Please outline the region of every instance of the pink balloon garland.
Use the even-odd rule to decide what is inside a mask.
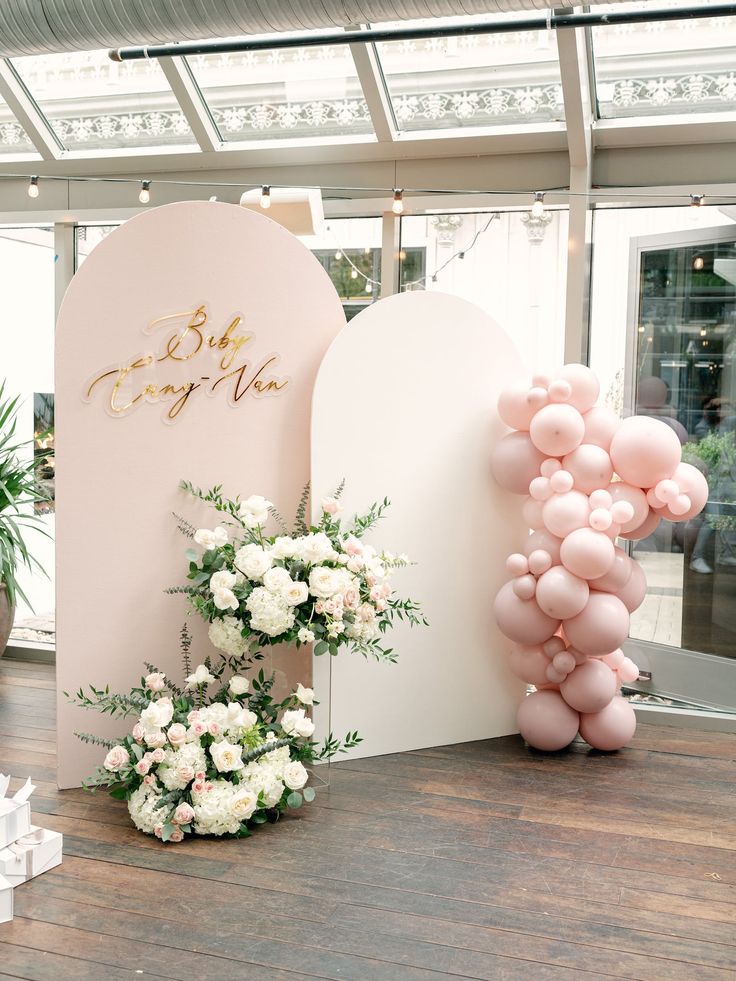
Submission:
[[[638,679],[640,669],[620,650],[629,633],[630,614],[643,602],[647,583],[641,567],[614,543],[618,537],[637,541],[652,533],[661,519],[687,521],[703,509],[709,492],[701,471],[681,461],[681,443],[670,425],[655,417],[633,416],[621,421],[609,408],[596,404],[601,390],[595,374],[583,364],[567,364],[553,376],[534,376],[531,387],[504,390],[498,400],[499,415],[513,430],[499,441],[492,457],[492,470],[502,488],[525,496],[522,512],[532,531],[518,553],[510,555],[505,566],[511,578],[497,594],[493,608],[499,628],[514,644],[509,655],[513,674],[538,689],[523,700],[516,717],[522,737],[533,747],[546,751],[562,750],[579,734],[594,748],[607,752],[623,748],[633,736],[637,723],[633,709],[620,695],[621,685]]]

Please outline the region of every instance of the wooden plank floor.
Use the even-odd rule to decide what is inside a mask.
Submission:
[[[440,977],[546,981],[626,977],[646,981],[724,981],[736,977],[736,736],[641,726],[633,746],[616,756],[591,753],[581,744],[549,758],[530,752],[514,737],[344,763],[331,767],[331,787],[298,814],[243,841],[193,840],[171,847],[134,832],[124,805],[77,790],[60,792],[55,788],[52,667],[0,659],[0,772],[13,772],[15,787],[30,773],[38,787],[33,799],[35,822],[65,834],[63,865],[15,890],[16,919],[0,928],[0,978],[116,980],[142,978],[293,981],[307,977],[355,981],[439,981]]]

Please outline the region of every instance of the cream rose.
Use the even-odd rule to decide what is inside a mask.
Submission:
[[[306,583],[299,581],[290,582],[287,587],[283,589],[282,594],[287,603],[291,606],[295,606],[299,605],[307,600],[309,595],[309,591]]]
[[[205,549],[205,551],[220,547],[228,543],[228,530],[223,526],[217,526],[214,530],[200,529],[194,533],[194,541]]]
[[[309,706],[313,705],[314,699],[314,693],[313,689],[304,687],[301,683],[298,683],[295,694],[298,701],[305,705]]]
[[[272,554],[255,543],[251,543],[240,548],[235,555],[235,565],[249,580],[261,580],[273,564]]]
[[[128,751],[122,746],[114,746],[106,755],[103,765],[106,770],[113,772],[118,772],[129,762],[130,758]]]
[[[333,596],[338,590],[342,583],[342,577],[338,571],[328,567],[319,566],[311,570],[309,578],[309,592],[315,597],[327,599]]]
[[[175,747],[180,747],[186,742],[187,736],[187,729],[182,723],[175,723],[169,727],[167,734],[169,742]]]
[[[270,592],[280,593],[293,583],[287,570],[281,566],[268,569],[263,576],[263,584]]]
[[[248,691],[249,685],[248,679],[241,676],[234,676],[230,679],[228,687],[233,696],[238,697],[244,694]]]
[[[165,674],[162,672],[154,672],[146,676],[145,681],[146,686],[152,693],[159,693],[165,689]]]
[[[257,808],[258,797],[250,790],[246,789],[240,789],[232,797],[230,801],[230,809],[233,815],[238,818],[241,822],[250,818]]]
[[[141,712],[140,721],[146,731],[151,731],[163,728],[169,724],[173,716],[173,705],[170,698],[163,697],[155,701],[150,702],[148,706]]]
[[[315,726],[311,719],[306,717],[304,708],[295,710],[288,710],[284,714],[281,721],[281,726],[288,735],[294,735],[306,738],[314,734]]]
[[[307,771],[301,762],[297,761],[293,761],[284,766],[283,777],[283,783],[291,790],[299,790],[307,784],[308,776]]]
[[[209,751],[216,768],[220,772],[230,772],[241,769],[244,765],[242,759],[242,746],[230,743],[226,740],[211,745]]]
[[[216,680],[209,670],[204,664],[198,665],[193,674],[186,678],[186,687],[191,690],[203,685],[210,685]]]

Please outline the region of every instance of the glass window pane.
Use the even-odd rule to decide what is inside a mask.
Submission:
[[[110,60],[106,51],[96,51],[20,57],[12,60],[14,65],[65,147],[71,150],[92,150],[150,146],[193,145],[194,138],[161,69],[154,59],[117,63]]]
[[[379,45],[379,53],[399,128],[411,131],[462,128],[565,120],[556,44],[553,32],[534,32],[390,42]],[[476,22],[477,18],[458,17],[412,22],[404,22],[439,26],[466,22]],[[497,15],[494,20],[519,19],[527,14]]]
[[[188,58],[189,64],[225,141],[286,139],[372,133],[372,126],[349,48],[345,46],[322,47],[203,55]]]
[[[319,235],[300,237],[302,242],[313,252],[328,273],[341,299],[347,321],[380,297],[382,223],[380,218],[331,219]]]
[[[698,112],[732,111],[736,105],[736,18],[718,17],[634,25],[597,27],[592,30],[597,94],[600,117],[607,118]],[[595,9],[602,12],[645,8],[647,3],[598,4]],[[657,6],[672,8],[692,5],[689,0],[672,0]]]
[[[5,102],[0,99],[0,154],[20,154],[31,157],[38,156],[33,145],[22,127]]]

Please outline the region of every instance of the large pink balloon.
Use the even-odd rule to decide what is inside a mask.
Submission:
[[[594,406],[583,414],[584,424],[584,443],[597,445],[608,452],[614,434],[618,428],[621,420],[613,410],[604,406]]]
[[[617,597],[609,593],[591,591],[588,602],[582,612],[575,617],[564,621],[563,628],[571,646],[589,656],[596,657],[609,653],[622,645],[628,636],[629,626],[629,613],[623,602]]]
[[[668,506],[655,509],[657,514],[670,521],[684,521],[688,520],[701,512],[707,502],[709,490],[707,481],[702,472],[692,465],[685,463],[680,463],[676,469],[673,478],[678,485],[681,493],[686,495],[690,500],[690,507],[683,513],[677,514]]]
[[[512,582],[508,582],[499,590],[494,603],[494,611],[497,623],[502,633],[512,640],[527,645],[540,644],[549,639],[560,626],[560,620],[550,617],[541,610],[535,599],[524,600],[515,595]]]
[[[539,530],[544,528],[543,511],[543,507],[542,502],[536,500],[529,496],[524,501],[522,505],[522,516],[530,529]]]
[[[646,595],[647,585],[645,574],[642,568],[636,561],[632,561],[631,575],[627,582],[616,594],[621,601],[626,607],[631,614],[641,606]]]
[[[654,376],[644,376],[639,381],[637,392],[637,404],[643,408],[649,408],[656,409],[665,406],[668,393],[667,385],[661,378]]]
[[[634,515],[631,520],[622,524],[620,532],[622,536],[637,529],[649,515],[649,505],[646,498],[646,494],[639,488],[622,481],[616,481],[609,484],[606,489],[612,497],[614,502],[625,501],[631,504],[634,509]]]
[[[590,508],[587,496],[579,491],[573,490],[566,493],[554,495],[543,504],[542,513],[545,527],[552,534],[559,538],[564,538],[575,530],[587,526]]]
[[[529,645],[515,644],[512,648],[510,654],[510,667],[514,674],[522,680],[537,687],[547,683],[546,671],[551,662],[549,658],[545,655],[540,645]]]
[[[623,588],[632,574],[634,563],[630,557],[619,547],[615,547],[614,561],[609,571],[602,576],[590,580],[589,585],[591,589],[618,594],[619,590]]]
[[[573,617],[582,611],[588,600],[590,590],[586,581],[570,573],[563,565],[555,565],[538,578],[535,596],[540,609],[549,616],[562,620]]]
[[[517,723],[522,737],[534,748],[545,751],[558,751],[569,745],[577,734],[579,722],[578,713],[571,709],[556,690],[540,690],[524,698],[517,713]]]
[[[645,416],[632,416],[622,421],[611,442],[610,452],[615,471],[625,481],[642,488],[654,487],[660,480],[672,477],[681,459],[681,447],[679,439],[672,429],[660,420]]]
[[[636,729],[636,717],[633,709],[629,703],[620,696],[616,696],[599,712],[591,714],[585,714],[580,717],[580,733],[587,743],[594,748],[604,751],[613,751],[621,748],[628,744],[633,737]]]
[[[560,549],[560,556],[562,564],[572,573],[581,578],[590,580],[605,575],[611,568],[615,559],[615,548],[610,538],[603,533],[595,531],[587,526],[573,531],[565,538]]]
[[[572,452],[582,441],[584,433],[584,424],[581,414],[571,405],[564,403],[552,403],[543,407],[532,419],[529,432],[534,445],[548,457],[558,457]]]
[[[625,533],[621,530],[620,537],[634,541],[638,541],[648,537],[654,532],[660,523],[661,519],[660,515],[656,512],[650,509],[648,514],[642,523],[633,530]]]
[[[607,487],[613,475],[613,467],[608,452],[595,444],[582,443],[571,453],[564,457],[562,462],[564,470],[568,471],[574,478],[574,488],[589,494],[595,490]]]
[[[531,420],[536,412],[540,407],[538,403],[529,400],[529,388],[509,388],[502,391],[498,399],[498,411],[501,418],[507,425],[516,430],[528,431]]]
[[[499,441],[493,451],[491,463],[493,475],[502,488],[518,494],[528,494],[529,485],[532,479],[539,475],[541,464],[547,456],[534,446],[528,434],[524,432],[514,432],[506,435]]]
[[[600,384],[594,372],[586,366],[576,363],[568,363],[555,375],[555,379],[563,379],[571,385],[572,393],[569,399],[569,403],[582,413],[588,411],[595,404],[600,392]]]
[[[560,693],[570,707],[579,712],[591,713],[600,711],[610,702],[616,693],[617,677],[615,672],[606,664],[599,660],[590,659],[574,669],[561,684]]]
[[[527,559],[533,551],[541,550],[547,552],[550,556],[553,565],[560,564],[560,548],[562,540],[549,532],[543,528],[531,533],[525,542],[522,550]]]

